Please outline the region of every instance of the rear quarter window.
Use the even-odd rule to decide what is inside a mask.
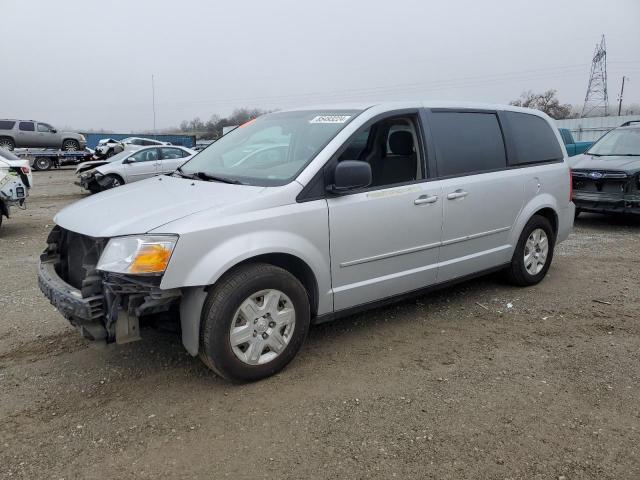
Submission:
[[[430,118],[430,127],[435,143],[438,174],[441,177],[469,175],[506,168],[506,157],[505,148],[499,122],[496,114],[491,112],[433,112]]]
[[[22,131],[35,131],[35,126],[33,122],[20,122],[19,125],[19,129]]]
[[[533,164],[557,161],[563,159],[563,153],[554,131],[547,121],[536,115],[514,112],[504,112],[504,117],[508,125],[507,132],[508,140],[512,147],[509,158],[509,165]]]
[[[8,121],[0,120],[0,130],[10,130],[14,128],[15,122],[11,121]]]

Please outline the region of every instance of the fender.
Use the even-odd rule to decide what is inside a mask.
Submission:
[[[318,288],[318,316],[333,311],[333,301],[330,282],[330,273],[328,267],[323,261],[321,253],[312,244],[302,237],[286,232],[262,232],[260,236],[263,243],[265,234],[276,237],[281,241],[280,245],[287,245],[287,241],[293,242],[288,245],[302,245],[310,255],[305,255],[298,251],[288,248],[262,248],[245,251],[241,254],[233,257],[228,254],[233,251],[237,254],[239,245],[253,242],[252,238],[255,234],[247,235],[243,238],[235,238],[229,240],[210,252],[198,265],[198,269],[189,272],[186,280],[187,284],[195,283],[200,285],[181,289],[183,294],[180,304],[180,316],[183,346],[193,356],[198,355],[201,318],[201,312],[208,293],[209,286],[214,285],[222,275],[244,261],[266,254],[287,254],[297,257],[309,266],[315,277]],[[230,258],[227,262],[221,263],[215,260],[221,258]],[[206,277],[201,275],[208,272]]]
[[[522,209],[510,233],[509,242],[514,249],[526,224],[537,211],[547,208],[553,210],[556,216],[556,223],[558,226],[561,224],[559,216],[559,207],[556,199],[553,195],[546,193],[539,194],[530,200]]]

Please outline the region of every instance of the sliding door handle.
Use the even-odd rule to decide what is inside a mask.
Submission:
[[[469,194],[467,192],[460,189],[457,190],[451,193],[447,194],[447,199],[451,200],[465,197]]]
[[[435,195],[431,196],[423,195],[414,200],[414,204],[416,205],[429,204],[436,203],[439,197]]]

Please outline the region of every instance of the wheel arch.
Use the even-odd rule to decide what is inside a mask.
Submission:
[[[106,178],[107,176],[116,177],[122,182],[123,185],[127,183],[125,179],[121,174],[114,172],[109,172],[104,174]]]
[[[266,263],[282,268],[290,273],[299,280],[307,292],[309,299],[311,317],[317,316],[319,301],[319,289],[317,277],[310,265],[300,257],[294,254],[279,251],[256,254],[238,260],[234,263],[227,266],[217,277],[213,283],[200,287],[190,287],[183,289],[183,295],[180,305],[180,316],[183,346],[191,355],[196,356],[199,350],[199,340],[202,318],[202,309],[209,291],[217,285],[223,277],[240,266],[255,263]]]
[[[555,197],[549,194],[544,194],[535,197],[523,208],[515,224],[511,234],[510,242],[514,249],[524,228],[531,218],[536,215],[544,216],[550,222],[553,228],[555,237],[557,237],[560,223],[559,214],[559,207]]]

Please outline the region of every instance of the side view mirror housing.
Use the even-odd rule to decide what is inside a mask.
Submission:
[[[129,164],[133,162],[131,160],[127,158],[126,160],[125,158],[122,162],[122,164]]]
[[[51,133],[55,134],[56,133],[58,132],[57,129],[51,129]]]
[[[370,185],[372,181],[372,173],[370,163],[356,160],[344,160],[337,164],[334,171],[334,183],[327,187],[328,191],[335,194],[342,194],[357,189],[366,187]]]

